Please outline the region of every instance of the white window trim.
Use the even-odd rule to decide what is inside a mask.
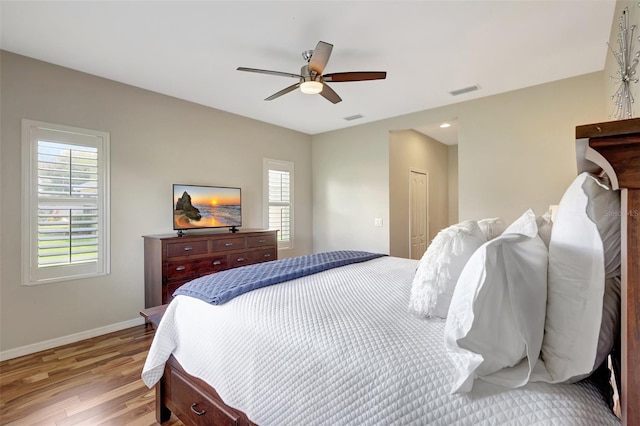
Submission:
[[[269,229],[269,170],[276,170],[289,172],[290,176],[290,241],[278,241],[278,250],[284,250],[293,249],[294,247],[295,234],[294,229],[294,192],[294,163],[288,161],[265,158],[263,160],[263,225],[265,229]]]
[[[105,132],[26,119],[22,119],[22,190],[23,194],[22,227],[22,285],[34,285],[108,275],[110,271],[110,225],[109,217],[110,205],[109,176],[110,154],[110,134]],[[47,268],[38,268],[37,258],[38,254],[38,225],[37,220],[38,196],[37,191],[38,139],[46,138],[58,142],[87,146],[95,146],[98,150],[99,171],[98,182],[98,198],[97,202],[100,226],[98,232],[98,262],[89,264],[66,265]]]

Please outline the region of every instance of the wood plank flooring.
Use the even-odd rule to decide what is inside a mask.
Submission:
[[[58,426],[79,425],[131,425],[138,426],[157,425],[155,418],[155,392],[144,385],[140,376],[154,332],[152,328],[142,325],[117,332],[6,361],[0,363],[0,425],[54,425]],[[184,425],[173,416],[170,421],[163,424],[173,426]]]

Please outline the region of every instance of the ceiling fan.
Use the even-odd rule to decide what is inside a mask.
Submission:
[[[325,83],[330,82],[345,82],[354,81],[377,80],[386,78],[386,72],[371,72],[367,71],[353,72],[343,72],[326,74],[322,74],[329,60],[334,45],[321,41],[319,41],[315,49],[302,52],[303,58],[307,61],[307,65],[302,66],[299,74],[242,67],[237,68],[238,71],[243,71],[295,78],[300,80],[296,83],[287,87],[266,98],[267,101],[273,100],[298,88],[304,93],[309,94],[319,94],[331,102],[335,104],[342,100],[338,94]]]

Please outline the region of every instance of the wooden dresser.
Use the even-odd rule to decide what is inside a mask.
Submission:
[[[171,301],[173,292],[181,285],[197,277],[232,268],[277,259],[277,231],[240,231],[236,233],[222,232],[193,234],[180,237],[174,234],[143,236],[144,242],[145,308],[166,304]]]

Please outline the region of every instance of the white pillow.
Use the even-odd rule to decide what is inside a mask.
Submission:
[[[619,314],[603,315],[603,309],[612,310],[603,306],[605,287],[605,278],[612,278],[620,275],[620,192],[610,190],[603,181],[587,173],[582,173],[574,180],[565,193],[560,203],[552,230],[549,248],[549,270],[547,311],[544,337],[541,354],[551,382],[575,382],[589,375],[606,357],[611,350],[615,336],[606,336],[614,326],[611,322],[619,321]],[[608,292],[616,292],[616,280],[608,280]],[[603,339],[609,341],[602,343],[598,343]]]
[[[466,221],[441,230],[432,241],[420,261],[414,277],[409,304],[409,311],[420,318],[426,318],[433,317],[446,318],[447,313],[456,282],[464,266],[475,250],[485,242],[485,238],[475,221]]]
[[[494,218],[490,218],[484,219],[478,221],[478,225],[482,231],[485,236],[487,241],[491,240],[495,238],[501,234],[506,229],[506,225],[503,219],[499,217]]]
[[[476,251],[466,264],[456,285],[445,328],[445,345],[455,365],[457,373],[451,393],[469,392],[476,377],[497,384],[513,388],[526,385],[537,362],[543,337],[545,314],[547,270],[547,248],[539,237],[535,215],[532,210],[528,210],[498,237],[487,242]]]
[[[614,345],[621,331],[621,277],[606,278],[602,314],[602,318],[595,361],[592,370],[597,369],[607,358],[612,351]]]
[[[543,215],[536,218],[536,220],[538,227],[538,233],[542,240],[548,248],[550,241],[553,223],[551,219],[551,211],[549,211]]]
[[[595,223],[601,238],[603,244],[605,267],[605,278],[611,278],[621,276],[621,218],[622,212],[621,208],[620,191],[611,190],[609,179],[591,176],[591,178],[584,181],[583,188],[588,200],[586,211],[587,216]]]

